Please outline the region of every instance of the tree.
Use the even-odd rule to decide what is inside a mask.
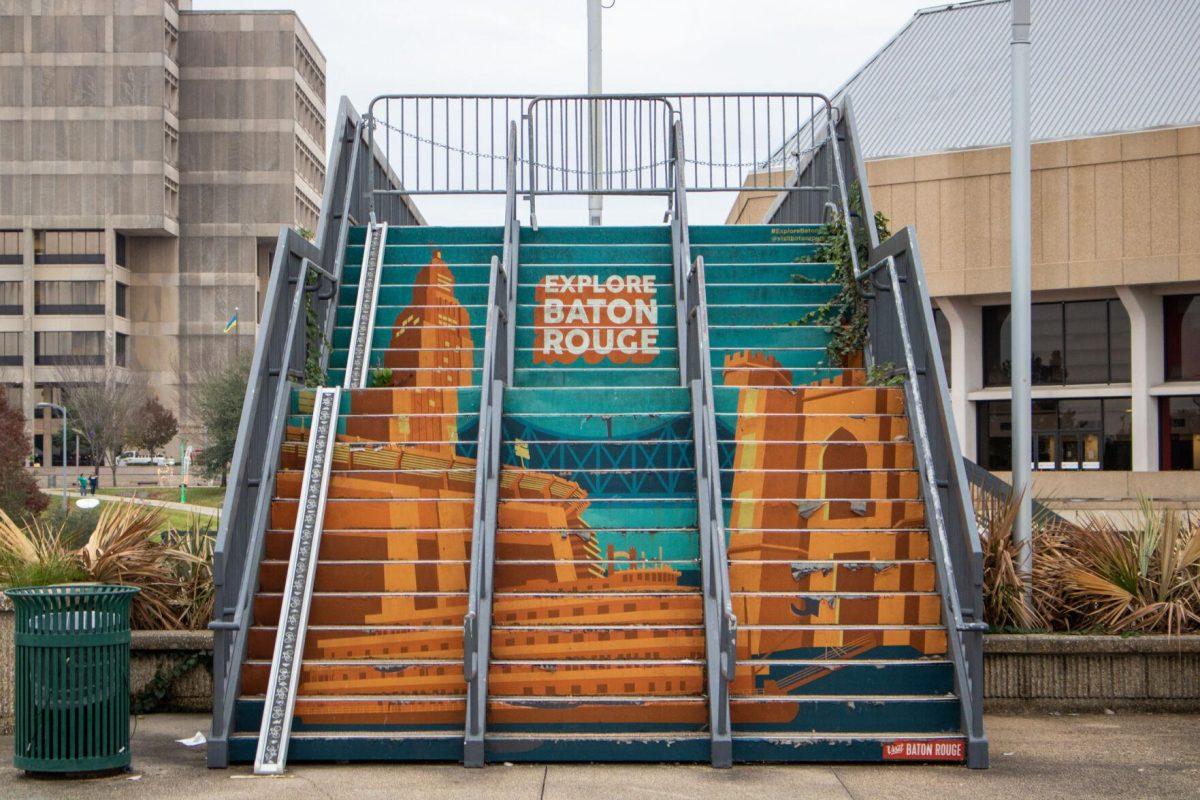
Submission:
[[[126,376],[119,376],[112,372],[92,373],[99,379],[91,381],[80,380],[77,376],[80,372],[63,370],[60,380],[63,390],[63,401],[68,411],[69,424],[88,444],[92,453],[101,456],[112,472],[114,485],[117,480],[117,457],[128,442],[139,423],[139,416],[146,401],[147,391],[144,381]],[[97,460],[94,472],[98,474],[100,465]]]
[[[155,453],[173,439],[178,431],[178,424],[175,416],[155,398],[151,397],[141,406],[136,423],[130,432],[127,443],[133,447]]]
[[[196,383],[193,398],[199,419],[204,431],[204,445],[197,458],[197,464],[204,475],[210,478],[219,478],[222,486],[226,484],[228,470],[233,457],[250,368],[251,354],[244,354],[233,358],[220,367],[204,372]]]
[[[27,515],[41,513],[47,506],[50,500],[38,487],[35,479],[24,465],[32,449],[25,431],[25,421],[20,410],[10,405],[6,392],[0,391],[0,508],[13,519],[20,520]]]

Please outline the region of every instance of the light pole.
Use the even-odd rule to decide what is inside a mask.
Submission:
[[[67,411],[66,406],[45,402],[35,404],[35,411],[44,408],[60,411],[62,415],[62,500],[64,513],[68,510],[67,486],[67,451],[68,441],[67,418]],[[51,447],[49,462],[51,467],[53,455]]]
[[[603,113],[602,104],[600,100],[590,100],[589,105],[589,142],[590,178],[592,192],[589,196],[589,224],[595,226],[601,225],[602,209],[602,195],[595,193],[600,187],[600,176],[603,158],[602,145]],[[588,94],[594,96],[602,94],[602,55],[601,0],[587,0],[587,14]]]
[[[1011,138],[1011,300],[1010,304],[1011,352],[1012,485],[1019,506],[1014,524],[1013,537],[1018,550],[1018,573],[1023,580],[1026,602],[1032,602],[1033,544],[1032,540],[1031,451],[1031,234],[1030,85],[1030,0],[1012,0],[1011,69],[1012,73]]]

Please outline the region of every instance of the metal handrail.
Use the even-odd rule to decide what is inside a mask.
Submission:
[[[677,295],[677,313],[682,351],[680,360],[681,382],[691,391],[702,585],[705,598],[706,658],[710,718],[711,764],[726,769],[732,765],[732,741],[730,719],[729,684],[734,675],[736,618],[733,613],[729,579],[715,422],[704,276],[702,258],[691,261],[684,164],[685,143],[677,121],[673,131],[674,171],[672,237]]]
[[[881,258],[864,273],[870,278],[871,323],[875,363],[879,364],[898,347],[904,364],[907,415],[912,423],[912,436],[933,550],[943,616],[947,625],[950,656],[954,666],[955,688],[960,700],[963,729],[968,738],[968,765],[985,768],[988,757],[982,717],[982,633],[988,628],[982,617],[982,550],[955,428],[943,365],[938,351],[915,233],[909,227],[878,247]],[[927,402],[936,411],[937,429],[930,428]],[[892,294],[892,310],[881,304],[880,294]],[[951,519],[957,536],[951,537]],[[938,469],[949,467],[943,476]]]
[[[233,460],[214,553],[213,574],[216,599],[214,610],[214,698],[212,742],[209,752],[210,763],[223,767],[227,759],[227,744],[240,682],[239,668],[247,649],[253,596],[265,541],[274,474],[278,466],[296,365],[304,364],[305,342],[303,323],[308,259],[301,259],[298,272],[292,269],[299,234],[285,229],[279,240],[263,321],[265,325],[256,347]],[[264,439],[267,447],[257,453],[262,458],[257,475],[251,478],[250,447],[260,448]],[[286,319],[282,319],[280,302],[286,298],[286,283],[293,286]],[[279,330],[287,331],[281,348],[274,349]],[[266,414],[261,413],[261,402],[269,397]],[[251,511],[250,521],[244,520],[245,510]]]
[[[481,767],[485,764],[485,742],[496,526],[499,494],[501,418],[505,385],[511,380],[513,328],[512,304],[515,300],[515,281],[519,234],[516,212],[515,177],[516,127],[510,130],[508,151],[511,158],[508,170],[509,190],[502,252],[505,262],[493,256],[490,269],[486,328],[480,388],[480,401],[468,598],[468,609],[464,617],[464,676],[468,685],[464,729],[464,766]]]
[[[696,298],[694,322],[700,366],[698,379],[692,378],[701,394],[704,430],[699,436],[704,445],[703,468],[708,487],[707,492],[710,518],[709,567],[712,574],[713,592],[719,613],[717,650],[720,658],[720,693],[724,697],[717,707],[723,718],[717,719],[720,729],[730,735],[728,684],[735,678],[737,619],[732,607],[732,594],[730,585],[722,490],[720,482],[720,468],[712,371],[710,354],[704,259],[699,255],[695,260],[692,275]]]
[[[506,190],[501,165],[506,162],[506,135],[515,120],[522,126],[517,155],[519,194],[534,187],[538,194],[644,193],[652,189],[631,179],[634,173],[657,174],[652,192],[669,195],[673,162],[667,147],[655,148],[646,136],[648,115],[636,111],[647,102],[670,105],[666,137],[673,136],[668,122],[679,121],[690,152],[681,159],[691,192],[740,192],[744,190],[774,190],[832,195],[837,176],[833,163],[812,181],[797,180],[803,166],[823,144],[840,117],[837,107],[821,92],[755,92],[723,93],[646,93],[544,96],[537,94],[381,94],[372,99],[366,116],[369,142],[375,147],[377,128],[384,155],[397,165],[399,188],[368,185],[369,202],[390,194],[503,194]],[[570,110],[559,120],[558,133],[547,142],[530,118],[530,111],[552,102]],[[630,146],[639,131],[642,135],[641,153],[621,160],[622,143]],[[567,191],[551,191],[535,176],[538,171],[560,183],[570,184]],[[595,134],[601,146],[593,149],[588,141]],[[534,151],[539,140],[543,144],[541,156]]]

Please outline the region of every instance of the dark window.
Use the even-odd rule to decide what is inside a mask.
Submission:
[[[35,263],[50,264],[93,263],[102,264],[104,260],[104,230],[46,230],[35,232]]]
[[[116,266],[128,266],[127,261],[127,247],[126,238],[123,234],[115,233],[115,252],[114,257]]]
[[[0,264],[21,264],[23,260],[22,251],[22,244],[23,232],[19,230],[0,230]]]
[[[128,318],[127,304],[128,298],[128,286],[120,282],[115,282],[115,314],[120,317],[124,318]]]
[[[122,367],[127,367],[127,351],[128,335],[121,333],[116,333],[115,338],[115,366]]]
[[[1167,380],[1200,380],[1200,294],[1164,296],[1164,340],[1165,372]]]
[[[23,362],[21,344],[22,332],[0,332],[0,365],[7,366],[20,366]]]
[[[1032,383],[1036,385],[1060,385],[1128,382],[1130,378],[1130,326],[1127,313],[1118,299],[1091,301],[1080,301],[1033,304],[1031,309]],[[1008,386],[1011,379],[1011,342],[1010,311],[1008,306],[991,306],[983,308],[983,349],[985,386]]]
[[[937,308],[933,308],[934,323],[945,373],[948,385],[951,379],[951,333],[948,320],[943,312]]]
[[[22,315],[23,307],[22,296],[23,284],[19,281],[0,281],[0,315]]]
[[[98,331],[74,332],[35,332],[35,365],[61,365],[104,366],[104,346],[103,333]]]
[[[1063,309],[1061,304],[1034,304],[1031,309],[1031,340],[1032,362],[1031,380],[1034,385],[1065,383],[1063,365],[1064,344],[1063,329]]]
[[[1174,396],[1159,398],[1161,440],[1160,445],[1161,470],[1200,470],[1200,396]]]
[[[1083,398],[1056,400],[1034,400],[1032,404],[1032,430],[1031,455],[1034,468],[1041,470],[1129,470],[1132,458],[1129,398]],[[988,469],[1006,471],[1012,467],[1011,404],[1007,401],[990,401],[978,403],[978,448],[981,464]]]
[[[104,285],[102,281],[35,281],[35,314],[65,314],[92,315],[104,313],[103,291]]]

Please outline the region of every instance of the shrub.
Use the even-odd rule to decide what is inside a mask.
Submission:
[[[1155,508],[1147,498],[1141,498],[1138,518],[1132,531],[1119,531],[1110,521],[1092,518],[1078,531],[1065,557],[1062,572],[1063,586],[1069,609],[1087,623],[1117,633],[1142,632],[1180,634],[1185,630],[1200,627],[1200,520],[1189,513]]]
[[[35,479],[25,467],[25,463],[30,453],[30,443],[25,431],[25,421],[20,410],[11,406],[8,401],[7,392],[0,391],[0,511],[11,517],[21,518],[38,513],[47,507],[49,499],[38,487]]]
[[[972,494],[984,557],[983,584],[985,620],[995,629],[1018,629],[1022,630],[1060,628],[1065,624],[1062,613],[1064,607],[1058,575],[1062,566],[1061,555],[1072,534],[1071,528],[1049,514],[1035,514],[1032,533],[1034,546],[1032,586],[1032,606],[1025,601],[1026,585],[1018,570],[1022,548],[1014,539],[1014,528],[1019,504],[1013,493],[997,494],[972,486]]]
[[[159,507],[136,504],[133,500],[103,504],[93,528],[80,547],[69,540],[67,524],[32,518],[22,527],[0,510],[0,586],[31,586],[86,581],[134,586],[141,590],[130,607],[133,627],[141,629],[203,628],[211,616],[213,599],[211,564],[213,544],[210,518],[190,517],[185,529],[161,532],[165,516]]]

